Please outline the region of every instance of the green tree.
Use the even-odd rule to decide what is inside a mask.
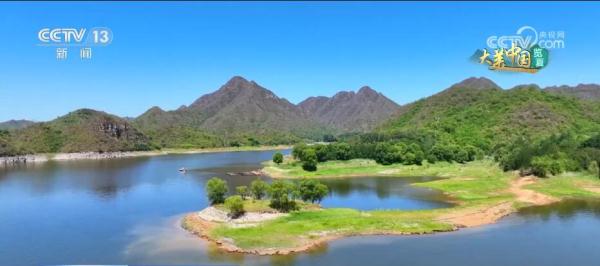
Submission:
[[[296,204],[294,200],[293,200],[297,194],[297,190],[294,184],[289,182],[277,180],[272,183],[269,190],[268,190],[270,198],[270,207],[278,210],[283,212],[287,212],[296,209]]]
[[[237,186],[236,189],[236,193],[244,200],[248,197],[250,193],[248,187],[246,186]]]
[[[225,196],[228,191],[228,189],[227,185],[225,181],[219,178],[215,177],[212,177],[206,184],[206,190],[208,198],[211,204],[212,205],[222,203],[224,202]]]
[[[227,197],[224,202],[225,207],[229,210],[229,214],[232,218],[236,218],[240,216],[245,212],[244,207],[244,205],[242,197],[238,195],[234,195],[234,196]]]
[[[283,154],[279,152],[276,152],[273,156],[272,161],[273,159],[273,162],[277,164],[281,164],[283,161]]]
[[[299,188],[298,188],[300,196],[303,201],[309,201],[313,203],[316,202],[320,202],[329,192],[328,187],[325,185],[314,179],[302,179],[299,183]]]
[[[599,180],[600,178],[600,168],[598,162],[599,161],[592,161],[588,167],[588,171],[589,171],[593,174],[599,175],[598,176]]]
[[[302,163],[302,168],[306,171],[316,171],[317,169],[317,158],[315,150],[311,149],[306,149],[303,154]]]
[[[545,177],[549,174],[556,175],[563,172],[564,168],[559,159],[556,159],[549,156],[539,156],[533,158],[531,162],[531,169],[533,174],[540,177]]]
[[[261,179],[257,179],[253,181],[252,180],[250,187],[251,193],[254,198],[254,199],[259,200],[263,198],[265,196],[268,189],[268,184],[262,180]]]

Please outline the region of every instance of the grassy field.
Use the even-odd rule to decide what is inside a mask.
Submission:
[[[515,208],[528,205],[516,200],[516,196],[507,191],[511,181],[518,177],[515,172],[503,172],[496,163],[490,160],[475,161],[464,164],[448,163],[425,164],[421,166],[392,165],[384,166],[368,160],[358,160],[326,162],[319,164],[317,172],[307,172],[301,169],[300,164],[287,160],[279,166],[269,162],[265,163],[265,172],[280,178],[366,176],[396,176],[400,178],[408,176],[439,176],[445,179],[422,183],[417,183],[412,185],[441,190],[454,199],[457,205],[450,208],[411,211],[391,210],[362,211],[351,209],[339,209],[305,210],[293,212],[288,216],[264,223],[257,227],[237,228],[221,225],[210,232],[213,239],[230,239],[239,247],[245,249],[262,249],[299,247],[324,236],[338,236],[368,234],[402,234],[427,233],[452,230],[455,226],[441,221],[440,217],[465,211],[480,210],[506,202],[512,203]],[[586,189],[595,186],[600,192],[600,180],[584,173],[571,173],[540,180],[527,188],[559,198],[574,197],[591,197],[600,195]]]
[[[213,237],[220,238],[225,237],[233,239],[237,246],[245,249],[268,248],[286,248],[300,246],[324,235],[346,235],[376,233],[430,233],[436,231],[445,231],[452,230],[452,226],[448,224],[434,221],[432,213],[421,211],[406,212],[398,211],[383,211],[363,212],[351,209],[325,209],[318,211],[304,211],[294,212],[289,216],[270,221],[256,227],[242,228],[232,228],[225,226],[220,226],[212,232]]]
[[[597,197],[600,190],[600,179],[594,174],[583,172],[569,173],[565,173],[549,178],[542,178],[535,184],[529,186],[528,188],[537,191],[541,193],[560,198],[584,198]]]

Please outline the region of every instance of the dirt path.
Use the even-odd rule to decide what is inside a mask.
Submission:
[[[503,217],[508,215],[516,211],[513,205],[513,201],[505,201],[492,206],[487,207],[483,209],[479,208],[470,208],[450,213],[452,214],[443,215],[439,220],[451,223],[461,227],[474,227],[494,223]],[[529,176],[512,180],[511,182],[508,191],[516,196],[517,201],[535,205],[545,205],[558,201],[558,199],[524,188],[525,186],[536,183],[536,177]]]
[[[509,191],[517,196],[517,200],[522,202],[529,203],[535,205],[544,205],[556,202],[558,201],[558,199],[532,190],[527,189],[523,188],[528,185],[536,183],[536,177],[528,176],[521,178],[517,179],[511,182],[511,187],[510,185]]]

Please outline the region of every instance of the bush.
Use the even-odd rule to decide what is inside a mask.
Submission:
[[[329,191],[327,186],[314,179],[302,179],[299,183],[299,192],[300,196],[303,201],[309,201],[313,203],[315,202],[319,202],[327,195]]]
[[[279,152],[276,152],[273,156],[272,161],[273,159],[273,162],[277,164],[281,164],[283,161],[283,154]]]
[[[317,169],[317,159],[316,152],[312,149],[306,149],[303,153],[302,164],[302,168],[306,171],[316,171]]]
[[[269,191],[270,201],[270,207],[278,210],[283,212],[287,212],[296,209],[296,205],[295,200],[298,194],[296,187],[293,183],[278,180],[273,182],[270,187]]]
[[[247,186],[237,186],[236,188],[236,192],[244,201],[249,195],[250,194]]]
[[[250,186],[250,191],[255,200],[259,200],[263,198],[265,196],[268,189],[268,184],[262,180],[261,179],[257,179],[253,181],[252,182]]]
[[[234,195],[227,198],[224,203],[225,207],[229,210],[229,214],[232,218],[236,218],[240,216],[245,212],[244,207],[244,205],[242,197],[238,195]]]
[[[531,162],[531,169],[533,174],[539,177],[545,177],[549,174],[556,175],[564,171],[564,169],[559,160],[552,158],[548,156],[542,156],[538,157],[534,157]]]
[[[208,198],[211,204],[212,205],[222,203],[224,202],[225,196],[228,191],[228,189],[227,185],[225,181],[219,178],[215,177],[214,177],[209,180],[208,181],[206,185],[206,190]]]

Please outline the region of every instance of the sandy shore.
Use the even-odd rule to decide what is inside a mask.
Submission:
[[[502,218],[517,211],[514,205],[515,202],[519,202],[526,203],[530,205],[544,205],[553,203],[559,201],[558,199],[524,188],[526,186],[536,182],[535,177],[525,177],[515,179],[511,182],[508,192],[513,193],[516,197],[516,201],[508,201],[499,203],[491,206],[461,209],[440,216],[437,220],[454,225],[452,231],[462,228],[481,226],[495,223]],[[232,252],[247,253],[261,255],[283,255],[298,252],[302,252],[306,251],[333,240],[345,237],[367,235],[408,235],[408,233],[384,232],[366,232],[358,234],[340,234],[324,232],[316,238],[307,241],[300,246],[291,248],[244,249],[239,247],[230,239],[216,239],[210,236],[210,231],[215,227],[227,222],[222,213],[215,216],[216,215],[208,214],[212,211],[207,211],[210,207],[202,211],[186,215],[182,221],[182,226],[187,230],[205,239],[216,243],[218,247],[225,251]],[[219,216],[220,214],[222,218],[214,218]]]
[[[100,153],[98,152],[61,153],[45,154],[23,155],[19,156],[0,157],[0,168],[17,164],[36,163],[41,163],[49,161],[60,161],[83,160],[99,160],[125,158],[132,157],[155,156],[173,154],[188,154],[205,153],[228,152],[254,151],[271,150],[278,150],[289,149],[290,146],[281,145],[277,146],[242,147],[211,148],[203,149],[170,149],[150,151],[109,152]]]

